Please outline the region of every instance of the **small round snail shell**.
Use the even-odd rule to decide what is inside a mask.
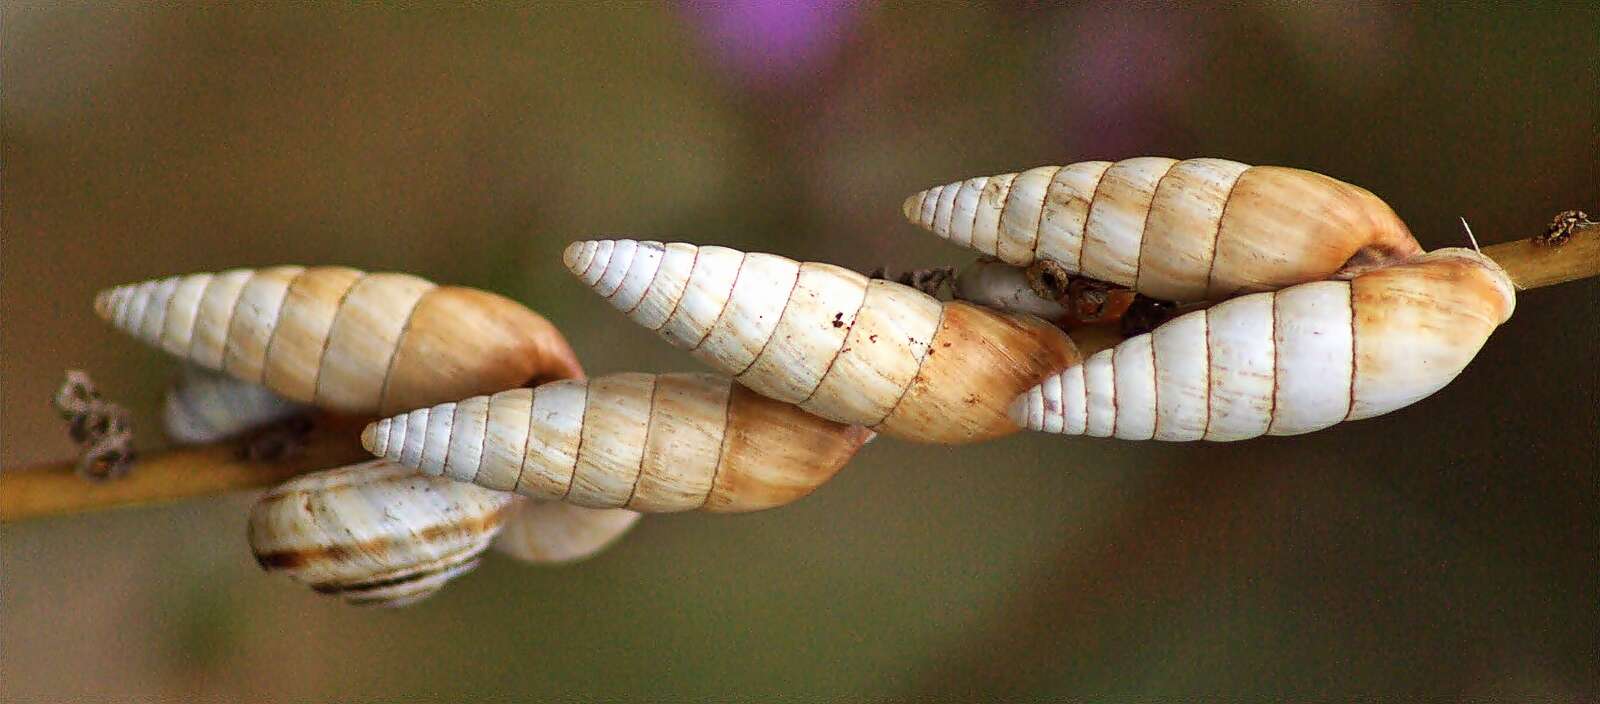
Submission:
[[[1057,321],[1067,316],[1068,311],[1061,303],[1042,297],[1031,288],[1024,269],[993,259],[980,259],[961,269],[955,279],[954,290],[955,298],[1006,311],[1030,314],[1051,321]]]
[[[321,593],[336,594],[350,603],[393,607],[408,605],[431,595],[451,579],[472,569],[499,529],[518,497],[452,481],[418,475],[414,470],[379,460],[302,475],[264,494],[250,514],[248,536],[257,561],[266,570],[279,571]]]
[[[760,394],[842,423],[865,426],[888,435],[927,442],[960,443],[996,437],[1018,430],[1005,413],[1010,400],[1055,370],[1078,361],[1073,345],[1060,330],[1032,316],[1003,313],[960,301],[944,303],[908,286],[866,277],[841,267],[713,246],[626,240],[575,242],[564,253],[565,266],[632,319]]]
[[[554,376],[576,376],[577,362],[566,342],[545,318],[502,296],[468,288],[440,286],[408,274],[363,272],[345,267],[284,266],[176,276],[102,291],[94,301],[97,313],[121,330],[195,364],[268,389],[287,399],[350,414],[383,414],[525,384],[542,371],[559,370]]]
[[[1386,204],[1364,189],[1313,172],[1273,166],[1251,166],[1227,160],[1142,157],[1115,162],[1093,161],[960,181],[917,193],[904,202],[905,217],[945,239],[1022,267],[1046,257],[1083,276],[1130,288],[1157,299],[1184,302],[1214,300],[1362,271],[1409,259],[1422,251],[1405,226]]]
[[[637,522],[642,514],[626,509],[591,509],[562,502],[527,500],[510,517],[492,545],[497,551],[521,560],[534,563],[567,563],[589,558],[613,544]]]
[[[243,382],[222,374],[185,363],[177,378],[165,393],[162,413],[163,429],[168,437],[178,444],[198,444],[212,442],[236,436],[250,429],[266,425],[305,412],[307,407],[286,400],[260,386]]]
[[[872,435],[870,431],[829,421],[740,387],[727,378],[708,374],[654,374],[624,373],[584,381],[567,380],[421,409],[368,425],[361,439],[370,452],[405,466],[494,489],[594,508],[626,508],[647,513],[700,509],[718,512],[752,511],[779,506],[803,497],[834,475]]]
[[[1373,417],[1409,405],[1441,389],[1462,371],[1495,328],[1510,317],[1515,303],[1512,283],[1495,262],[1471,250],[1445,249],[1419,256],[1410,262],[1362,274],[1352,280],[1315,282],[1236,298],[1168,321],[1151,333],[1132,338],[1050,378],[1016,400],[1011,411],[1018,422],[1034,430],[1127,439],[1230,440],[1311,432],[1340,422]]]

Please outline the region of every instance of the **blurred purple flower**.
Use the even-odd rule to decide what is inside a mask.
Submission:
[[[829,61],[843,43],[860,14],[860,4],[838,0],[740,0],[736,1],[689,1],[678,3],[679,12],[693,28],[721,68],[758,87],[777,87],[815,73]]]
[[[1057,55],[1056,68],[1060,81],[1054,109],[1068,120],[1069,144],[1101,155],[1121,156],[1136,153],[1147,144],[1159,143],[1169,130],[1169,117],[1179,107],[1205,41],[1196,32],[1200,17],[1170,9],[1120,4],[1091,4],[1064,15],[1057,35],[1059,44],[1066,48]]]

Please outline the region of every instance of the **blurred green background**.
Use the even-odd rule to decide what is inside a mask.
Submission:
[[[67,458],[71,448],[47,401],[65,366],[90,369],[106,393],[134,407],[144,446],[159,446],[154,410],[171,363],[92,317],[97,288],[174,273],[293,262],[395,269],[499,291],[530,304],[563,327],[591,373],[697,369],[693,360],[625,321],[562,270],[558,253],[570,239],[615,234],[722,244],[869,269],[964,263],[972,257],[900,221],[900,199],[929,185],[1045,164],[1142,155],[1213,156],[1309,168],[1368,187],[1393,205],[1427,248],[1462,245],[1461,215],[1485,243],[1531,236],[1559,209],[1600,209],[1600,12],[1595,5],[1454,4],[1409,10],[1384,3],[1223,6],[956,4],[564,4],[478,7],[11,3],[3,4],[3,280],[3,467]],[[607,554],[568,569],[537,569],[496,558],[421,606],[393,613],[350,608],[256,569],[242,536],[250,495],[0,527],[0,698],[459,698],[463,697],[994,698],[1385,695],[1507,700],[1600,698],[1598,281],[1531,292],[1457,383],[1411,409],[1308,436],[1185,446],[1025,435],[956,450],[879,440],[813,498],[756,516],[650,516]]]

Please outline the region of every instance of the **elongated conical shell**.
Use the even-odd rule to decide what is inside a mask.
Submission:
[[[1508,319],[1514,308],[1513,285],[1496,263],[1472,250],[1446,249],[1419,256],[1411,262],[1363,274],[1350,281],[1314,282],[1236,298],[1167,322],[1149,334],[1133,337],[1053,376],[1015,401],[1012,417],[1032,430],[1134,439],[1191,440],[1237,440],[1264,435],[1292,435],[1321,429],[1342,421],[1368,418],[1407,406],[1441,389],[1463,370],[1496,327]]]
[[[913,440],[953,443],[981,440],[1018,430],[1005,414],[1010,400],[1052,371],[1077,361],[1074,347],[1062,332],[1036,317],[994,311],[963,302],[943,303],[915,289],[885,280],[871,279],[840,267],[712,246],[611,240],[573,243],[565,252],[566,266],[633,319],[762,395],[803,408],[822,417]]]
[[[505,527],[493,542],[493,547],[499,552],[524,561],[535,563],[567,563],[589,558],[613,544],[637,522],[642,514],[626,509],[591,509],[562,502],[527,500],[507,519]]]
[[[178,377],[165,393],[162,414],[163,428],[166,435],[178,444],[195,444],[213,442],[238,435],[253,428],[264,426],[307,411],[305,406],[288,401],[260,386],[243,382],[228,376],[185,363]]]
[[[266,493],[251,511],[248,536],[257,561],[266,570],[279,571],[321,593],[336,594],[350,603],[401,607],[430,596],[452,578],[473,568],[518,498],[510,494],[417,474],[414,470],[379,460],[302,475]]]
[[[262,386],[290,400],[353,414],[387,413],[521,385],[538,376],[576,376],[577,363],[565,340],[543,317],[508,299],[475,289],[437,286],[415,276],[393,273],[364,273],[347,267],[282,267],[195,274],[118,287],[100,293],[94,304],[99,315],[125,332],[194,364]]]
[[[1368,191],[1315,173],[1282,167],[1250,166],[1226,160],[1143,157],[1116,162],[1092,161],[971,179],[922,191],[904,201],[905,217],[943,238],[1021,267],[1046,257],[1083,276],[1131,288],[1154,298],[1177,301],[1219,300],[1243,293],[1270,290],[1403,261],[1422,251],[1393,210]]]
[[[374,454],[430,474],[548,500],[559,500],[594,508],[626,508],[647,513],[700,509],[725,512],[751,511],[779,506],[801,498],[834,475],[872,434],[865,429],[832,422],[746,390],[725,377],[703,374],[649,374],[627,373],[583,381],[567,380],[421,409],[370,424],[362,436],[363,445]]]

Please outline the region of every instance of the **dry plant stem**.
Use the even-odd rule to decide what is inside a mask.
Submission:
[[[75,475],[73,461],[0,470],[0,523],[64,514],[175,501],[186,498],[268,487],[308,471],[350,464],[370,458],[357,441],[359,426],[343,423],[320,422],[309,437],[303,453],[282,462],[261,462],[242,459],[239,444],[232,441],[142,454],[135,470],[121,479],[97,483],[86,481]]]
[[[1534,238],[1492,245],[1482,249],[1482,253],[1492,259],[1503,268],[1519,291],[1548,286],[1600,275],[1600,223],[1587,223],[1572,229],[1570,238],[1560,245],[1537,244]]]

